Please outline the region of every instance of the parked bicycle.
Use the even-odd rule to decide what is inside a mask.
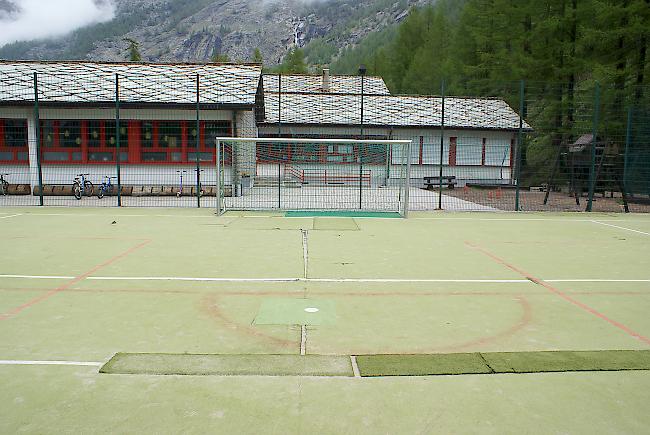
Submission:
[[[184,170],[178,170],[175,172],[179,173],[179,178],[180,176],[179,183],[179,188],[176,194],[178,196],[176,197],[181,197],[183,193],[183,174],[188,172]]]
[[[94,187],[92,183],[85,177],[91,174],[78,174],[74,179],[73,184],[73,193],[76,199],[80,200],[83,195],[88,196],[92,196],[94,191]]]
[[[8,193],[8,189],[9,185],[8,181],[6,181],[4,177],[10,175],[9,173],[0,173],[0,194],[3,195],[7,195]]]
[[[114,176],[105,176],[103,181],[98,190],[97,195],[99,199],[103,198],[106,194],[110,195],[113,194],[113,190],[115,186],[111,181],[113,179],[118,178]]]

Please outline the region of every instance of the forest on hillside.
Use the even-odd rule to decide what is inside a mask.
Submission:
[[[365,63],[370,73],[383,76],[392,91],[398,93],[439,93],[442,79],[451,93],[484,92],[488,83],[521,80],[566,83],[578,83],[586,80],[615,83],[622,87],[647,84],[648,55],[647,51],[650,34],[650,0],[441,0],[434,5],[414,10],[400,26],[372,35],[355,48],[347,50],[332,64],[332,72],[354,74],[359,63]]]
[[[526,142],[523,158],[526,170],[535,174],[535,183],[545,180],[555,158],[557,145],[569,143],[581,135],[595,131],[622,147],[627,133],[628,111],[632,107],[639,107],[630,123],[634,131],[646,131],[636,139],[647,136],[648,112],[650,93],[648,44],[650,37],[650,0],[440,0],[435,5],[413,10],[407,19],[398,26],[370,36],[357,46],[344,52],[330,65],[334,73],[355,74],[360,63],[365,63],[369,73],[382,76],[394,94],[439,94],[444,91],[446,95],[494,96],[506,99],[513,108],[520,110],[536,131]]]

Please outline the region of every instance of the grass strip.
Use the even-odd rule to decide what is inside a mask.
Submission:
[[[356,357],[361,376],[414,376],[506,373],[526,373],[592,371],[650,370],[650,350],[604,350],[602,351],[551,351],[437,354],[405,355],[364,355]]]
[[[385,355],[361,355],[356,357],[358,367],[362,377],[384,376],[416,376],[470,374],[486,374],[492,372],[478,353],[453,353],[451,354],[439,354]]]
[[[402,216],[396,212],[374,212],[354,211],[350,210],[346,211],[320,211],[298,210],[294,210],[285,212],[285,217],[349,217],[353,218],[357,217],[366,218],[401,218]]]
[[[207,375],[280,376],[354,376],[349,356],[313,355],[227,355],[205,354],[172,354],[150,353],[117,353],[100,369],[100,373],[115,374],[181,375]]]
[[[650,350],[604,350],[602,351],[556,351],[485,353],[482,354],[489,366],[497,373],[527,373],[550,372],[586,371],[646,370],[650,370]]]

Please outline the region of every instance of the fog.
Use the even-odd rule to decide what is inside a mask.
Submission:
[[[115,8],[110,0],[0,0],[0,46],[13,42],[62,36],[74,30],[89,24],[107,21],[113,18],[115,13]]]

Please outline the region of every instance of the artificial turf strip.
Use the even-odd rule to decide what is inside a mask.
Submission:
[[[294,210],[285,212],[285,217],[328,217],[369,218],[401,218],[402,216],[397,212],[370,212],[347,210],[349,211],[320,211],[298,210]]]
[[[354,376],[349,356],[317,355],[236,355],[195,354],[126,353],[117,353],[100,369],[100,373],[115,374],[181,375],[216,375],[265,376]]]
[[[479,353],[453,353],[451,354],[439,354],[385,355],[361,355],[356,357],[357,363],[361,377],[394,376],[416,376],[439,375],[484,374],[492,372]]]
[[[603,351],[562,351],[486,353],[482,354],[488,365],[497,373],[525,373],[548,372],[583,371],[607,371],[630,370],[650,370],[650,350],[605,350]]]
[[[385,376],[412,376],[511,373],[531,373],[554,372],[587,371],[650,370],[650,350],[607,350],[603,351],[560,351],[473,353],[414,355],[364,355],[355,357],[362,377]]]

